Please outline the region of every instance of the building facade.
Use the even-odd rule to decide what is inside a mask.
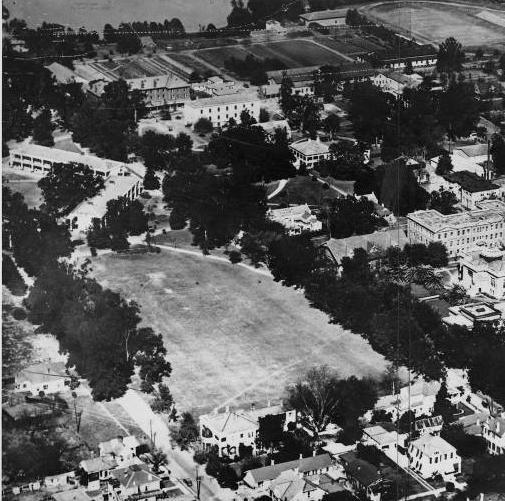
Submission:
[[[419,243],[428,244],[432,242],[440,242],[446,247],[449,257],[456,258],[460,252],[471,250],[476,244],[492,246],[501,244],[503,239],[505,212],[505,203],[497,200],[487,200],[476,203],[476,209],[469,211],[448,215],[444,215],[434,209],[413,212],[407,215],[407,233],[410,243]]]
[[[15,376],[14,389],[15,392],[28,392],[37,397],[42,392],[45,394],[52,394],[65,392],[70,390],[70,385],[72,377],[63,362],[44,362],[26,367]]]
[[[309,139],[303,139],[294,142],[289,145],[290,150],[292,151],[295,157],[295,165],[298,169],[303,165],[308,169],[314,168],[320,161],[329,159],[330,157],[329,145],[326,143],[322,143],[318,136],[317,140]]]
[[[408,449],[412,469],[416,471],[424,478],[430,478],[437,474],[446,475],[461,473],[461,458],[453,446],[437,435],[424,434],[418,439],[411,442]]]
[[[233,457],[239,454],[240,447],[251,447],[254,455],[257,447],[257,441],[260,419],[270,415],[282,415],[284,418],[284,428],[287,429],[288,423],[296,423],[296,411],[284,411],[281,407],[276,405],[258,409],[240,410],[231,411],[227,407],[224,413],[213,413],[200,416],[200,435],[202,444],[205,450],[217,449],[219,456],[228,456]]]
[[[237,93],[233,94],[217,96],[189,101],[185,104],[184,111],[184,116],[187,123],[195,124],[199,119],[204,118],[212,122],[213,127],[222,127],[229,123],[230,118],[240,123],[240,116],[243,111],[248,111],[252,118],[259,120],[260,105],[261,101],[256,93]]]
[[[486,440],[488,453],[494,455],[498,455],[505,454],[505,419],[502,417],[493,417],[491,416],[482,423],[482,437]]]
[[[322,224],[312,212],[308,205],[306,204],[296,206],[278,209],[273,209],[269,211],[268,216],[271,220],[275,221],[283,225],[288,231],[289,235],[298,235],[304,232],[311,232],[320,231],[322,228]]]

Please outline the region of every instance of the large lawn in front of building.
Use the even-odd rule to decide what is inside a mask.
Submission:
[[[92,260],[93,273],[102,284],[120,292],[127,298],[135,301],[140,305],[143,324],[151,326],[163,336],[174,371],[169,383],[179,410],[190,409],[198,413],[206,412],[216,406],[266,402],[281,397],[288,382],[294,381],[309,367],[326,363],[344,375],[379,375],[385,366],[385,361],[362,338],[335,325],[330,325],[326,315],[310,307],[303,294],[274,282],[270,277],[245,268],[198,255],[188,255],[186,249],[164,250],[159,254],[129,255],[108,254]]]

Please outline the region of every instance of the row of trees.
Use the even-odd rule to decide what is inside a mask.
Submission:
[[[266,73],[268,71],[285,69],[286,67],[283,62],[275,58],[269,58],[261,59],[257,58],[251,54],[249,54],[243,59],[232,57],[225,60],[224,63],[225,68],[235,73],[241,77],[249,80],[252,85],[264,85],[268,83],[268,79]]]

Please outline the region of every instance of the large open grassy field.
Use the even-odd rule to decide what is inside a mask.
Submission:
[[[239,45],[206,49],[196,51],[195,55],[200,58],[218,67],[224,67],[224,61],[232,57],[244,59],[249,53],[259,58],[274,58],[280,60],[289,68],[294,68],[308,66],[314,66],[328,64],[339,64],[346,60],[334,52],[309,40],[290,40],[286,41],[260,43],[243,46]]]
[[[408,32],[419,40],[423,41],[439,43],[451,35],[464,45],[473,46],[500,43],[505,43],[505,27],[482,19],[482,13],[489,12],[485,8],[468,6],[445,5],[441,3],[412,2],[384,2],[368,7],[364,7],[363,11],[394,27],[399,27]],[[499,18],[503,17],[505,13],[493,13]]]
[[[329,325],[326,315],[310,307],[302,293],[275,283],[270,277],[242,267],[196,255],[183,254],[183,250],[163,250],[159,255],[121,255],[107,254],[93,260],[93,273],[103,285],[119,291],[140,305],[143,322],[162,334],[174,369],[169,383],[180,409],[190,409],[200,413],[222,405],[264,401],[281,397],[287,383],[295,380],[309,367],[326,363],[344,375],[378,375],[386,365],[383,358],[372,350],[362,338],[335,325]]]

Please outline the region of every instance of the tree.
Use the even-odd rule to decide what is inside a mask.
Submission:
[[[451,172],[453,169],[452,159],[451,158],[448,151],[444,150],[440,156],[438,160],[436,170],[436,174],[443,176]]]
[[[43,146],[54,146],[54,140],[52,134],[54,127],[52,123],[51,114],[51,110],[44,108],[34,120],[33,123],[33,140],[34,142]]]
[[[232,0],[231,4],[233,9],[227,18],[227,24],[229,28],[235,27],[239,27],[241,28],[251,24],[253,20],[252,16],[248,9],[245,6],[243,0]]]
[[[269,415],[259,418],[258,441],[263,447],[268,448],[277,447],[282,440],[284,433],[284,424],[285,420],[284,416],[279,414],[280,415]]]
[[[126,250],[129,248],[129,243],[127,239],[127,236],[125,232],[117,232],[119,233],[114,233],[111,235],[110,246],[111,250],[118,252]]]
[[[462,65],[465,59],[465,55],[463,51],[461,43],[452,37],[449,37],[440,45],[437,58],[437,71],[447,73],[451,73],[458,72],[462,69]]]
[[[179,425],[172,435],[174,439],[179,446],[183,450],[187,450],[190,444],[194,442],[198,439],[199,433],[198,427],[191,413],[187,412],[183,412],[180,419]]]
[[[412,63],[409,59],[406,63],[404,70],[404,73],[407,75],[412,75],[414,72],[413,68]]]
[[[166,465],[168,462],[167,455],[161,449],[155,448],[150,452],[151,456],[153,467],[154,472],[159,472],[160,470],[160,466]]]
[[[288,387],[288,403],[301,414],[306,425],[316,436],[321,432],[332,422],[345,426],[356,424],[358,417],[373,406],[377,399],[377,394],[374,386],[370,381],[353,377],[342,380],[326,366],[322,366],[308,370],[310,371],[294,385]]]
[[[293,94],[293,82],[286,72],[284,72],[282,77],[280,89],[280,94],[279,101],[281,109],[285,117],[288,118],[291,114],[294,109],[295,105],[295,100]]]
[[[472,498],[482,493],[497,493],[505,491],[505,455],[495,455],[493,456],[484,456],[476,460],[474,465],[472,474],[468,482],[468,493]]]
[[[85,200],[93,197],[101,191],[104,187],[104,181],[102,176],[94,174],[92,170],[86,165],[74,163],[66,164],[55,164],[49,173],[38,181],[38,185],[42,192],[45,203],[45,209],[51,214],[57,217],[61,217],[66,215],[72,211],[78,204]]]
[[[143,184],[144,189],[151,190],[155,190],[160,188],[160,183],[158,178],[152,168],[147,168],[145,174]]]
[[[334,139],[337,133],[340,129],[340,121],[339,117],[335,114],[329,114],[323,121],[323,127],[326,132],[330,134],[331,139]]]
[[[505,140],[503,136],[499,134],[493,134],[491,140],[491,144],[490,151],[493,161],[493,165],[496,175],[501,175],[505,174]]]
[[[204,117],[201,117],[194,125],[194,131],[200,134],[206,134],[212,132],[213,128],[212,122],[208,119]]]
[[[429,208],[437,211],[443,214],[452,214],[457,212],[457,210],[454,206],[459,202],[456,196],[452,191],[440,189],[439,191],[435,191],[431,194],[429,202]]]
[[[465,458],[477,457],[482,456],[486,453],[487,447],[486,440],[482,437],[465,433],[463,425],[459,423],[448,425],[444,425],[439,436],[445,440],[456,448],[459,455]]]
[[[448,424],[454,421],[454,416],[456,409],[451,403],[448,397],[448,394],[446,382],[442,382],[442,383],[435,400],[433,414],[441,416],[445,424]]]
[[[154,394],[154,399],[151,405],[154,412],[164,413],[168,413],[172,408],[174,403],[173,398],[169,389],[167,385],[160,383],[157,389]]]
[[[457,284],[454,284],[453,287],[442,294],[442,298],[446,301],[452,306],[461,305],[466,303],[469,301],[469,297],[466,292],[465,288]]]
[[[269,114],[267,109],[263,108],[260,108],[259,117],[259,122],[262,123],[268,122],[270,118]]]

